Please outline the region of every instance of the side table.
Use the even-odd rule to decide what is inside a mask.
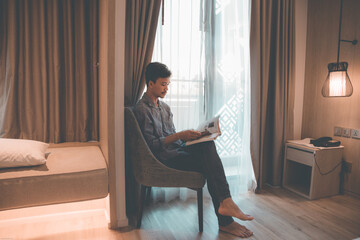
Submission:
[[[335,195],[339,193],[340,185],[340,176],[342,161],[343,146],[327,148],[321,148],[311,147],[289,142],[286,143],[285,152],[283,178],[283,187],[304,197],[310,199],[315,199]]]

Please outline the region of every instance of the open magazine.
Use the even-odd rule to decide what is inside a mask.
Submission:
[[[202,135],[200,138],[194,140],[188,141],[184,144],[187,146],[203,142],[215,140],[217,137],[221,135],[220,127],[219,124],[219,120],[220,116],[217,116],[209,120],[203,122],[199,125],[197,129],[194,130],[199,131],[203,134]]]

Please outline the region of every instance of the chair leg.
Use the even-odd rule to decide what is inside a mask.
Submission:
[[[150,186],[151,187],[147,187],[146,195],[145,202],[148,206],[150,202],[151,191],[152,187]]]
[[[199,228],[199,232],[203,232],[203,189],[201,188],[197,190],[197,194],[198,208],[198,216]]]
[[[140,197],[138,214],[137,219],[137,228],[140,228],[141,226],[142,217],[144,205],[145,205],[146,189],[148,187],[141,185],[141,190]]]

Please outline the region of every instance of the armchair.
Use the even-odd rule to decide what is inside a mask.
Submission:
[[[202,189],[205,184],[205,179],[201,173],[186,171],[182,171],[170,168],[161,163],[152,153],[147,144],[143,136],[134,114],[132,107],[125,107],[125,140],[127,161],[130,161],[135,179],[141,186],[140,199],[138,199],[140,206],[137,217],[137,227],[140,229],[143,210],[145,203],[146,191],[150,192],[151,187],[186,187],[197,191],[198,217],[199,231],[203,232],[203,194]]]

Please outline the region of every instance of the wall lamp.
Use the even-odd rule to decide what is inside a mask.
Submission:
[[[342,40],[341,37],[342,10],[343,4],[343,0],[341,0],[340,5],[340,15],[339,28],[338,43],[337,62],[328,64],[328,68],[329,72],[322,88],[322,93],[323,97],[348,97],[352,95],[353,91],[353,87],[351,83],[350,79],[347,73],[348,63],[346,62],[339,62],[340,46],[340,42],[347,42],[356,45],[358,41],[356,39],[352,41],[348,40]]]

